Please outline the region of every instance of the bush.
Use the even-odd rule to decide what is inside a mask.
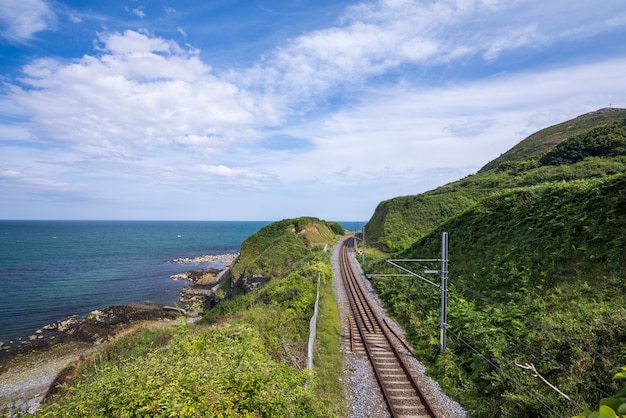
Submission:
[[[157,417],[177,416],[183,417],[220,416],[309,416],[319,409],[318,402],[304,389],[309,374],[294,369],[285,364],[275,360],[265,346],[263,337],[259,332],[243,325],[227,325],[220,328],[209,328],[189,330],[178,334],[172,344],[143,357],[121,363],[96,360],[96,374],[84,376],[67,390],[67,394],[55,403],[39,411],[37,416],[66,417],[86,416],[101,417],[117,416],[136,417],[148,416]]]
[[[622,155],[626,155],[626,130],[616,125],[610,125],[608,126],[596,127],[585,133],[568,139],[558,144],[540,159],[540,165],[562,165],[573,164],[582,160],[588,157],[612,157]]]

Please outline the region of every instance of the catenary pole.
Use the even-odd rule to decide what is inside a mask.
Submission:
[[[363,225],[362,234],[362,265],[364,264],[365,248],[365,224]]]
[[[441,324],[440,347],[441,354],[445,354],[446,346],[447,309],[448,263],[448,232],[442,232],[442,247],[441,270]]]

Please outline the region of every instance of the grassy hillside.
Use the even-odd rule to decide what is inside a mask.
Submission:
[[[322,221],[316,218],[308,217],[302,217],[294,219],[288,219],[272,223],[263,228],[257,233],[251,236],[241,245],[241,257],[231,270],[231,274],[236,281],[255,275],[261,275],[268,279],[277,278],[307,262],[313,252],[323,250],[324,246],[330,246],[336,241],[336,237],[343,234],[343,229],[338,223]]]
[[[619,173],[626,170],[626,151],[624,143],[626,132],[626,109],[603,109],[545,129],[532,135],[495,160],[485,165],[478,173],[418,195],[398,197],[380,203],[366,226],[366,240],[394,251],[408,247],[411,243],[427,234],[450,217],[463,212],[485,197],[501,189],[529,186],[548,182],[591,178]],[[590,142],[596,146],[585,148],[580,145]],[[551,158],[549,152],[560,152],[561,157],[554,153]],[[558,144],[563,144],[560,149],[555,149]]]
[[[269,282],[253,291],[222,302],[207,312],[200,323],[166,327],[147,326],[117,339],[102,350],[65,370],[65,382],[59,387],[47,406],[36,415],[46,417],[109,416],[192,417],[218,416],[239,417],[292,417],[343,416],[343,388],[341,384],[342,361],[338,346],[340,332],[339,315],[332,288],[332,269],[330,265],[330,251],[324,253],[324,244],[334,244],[342,230],[335,224],[312,218],[299,218],[270,224],[252,236],[243,244],[238,273],[253,271],[271,278]],[[321,277],[320,296],[320,312],[312,372],[306,370],[306,350],[310,319],[313,313],[318,277]]]
[[[419,237],[423,236],[432,231],[434,227],[454,215],[463,212],[475,204],[480,194],[473,191],[452,191],[447,193],[437,194],[430,193],[418,195],[399,197],[381,202],[377,207],[372,217],[366,226],[366,239],[370,242],[378,242],[383,249],[394,251],[407,247]]]
[[[611,378],[626,361],[626,225],[626,110],[586,115],[535,134],[476,174],[430,192],[426,196],[456,195],[468,190],[481,191],[483,198],[477,197],[474,205],[447,218],[424,215],[429,226],[420,232],[422,237],[400,251],[373,259],[371,255],[365,270],[369,273],[399,273],[382,258],[439,258],[442,231],[448,231],[450,239],[450,280],[448,314],[448,348],[445,355],[439,355],[440,290],[414,278],[388,276],[375,279],[375,283],[388,308],[405,324],[418,357],[426,362],[430,373],[476,417],[571,416],[596,407],[599,400],[616,392],[620,386]],[[416,263],[408,263],[406,267],[421,272]],[[528,369],[532,365],[545,382]],[[426,200],[424,214],[431,210]]]
[[[626,109],[612,108],[605,108],[597,111],[588,113],[571,120],[544,129],[530,136],[502,155],[484,166],[480,171],[481,172],[492,170],[511,162],[515,162],[532,161],[537,159],[550,149],[567,138],[574,137],[583,134],[591,129],[601,126],[616,124],[624,126],[624,120],[626,117]]]

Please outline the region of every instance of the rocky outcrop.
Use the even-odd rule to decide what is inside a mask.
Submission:
[[[86,318],[81,318],[77,315],[73,315],[64,320],[49,324],[36,331],[31,335],[2,343],[0,347],[0,361],[5,360],[17,354],[27,353],[35,350],[46,349],[61,342],[78,341],[92,343],[102,342],[114,335],[126,325],[137,321],[171,319],[176,319],[180,317],[180,312],[152,302],[142,302],[119,306],[113,306],[93,311]]]
[[[218,276],[222,270],[217,269],[213,268],[209,268],[205,269],[197,269],[177,274],[170,276],[171,280],[186,280],[192,282],[193,284],[210,286],[216,284]]]
[[[250,277],[245,277],[242,282],[242,284],[245,293],[247,293],[254,290],[268,282],[269,280],[264,277],[264,276],[259,274],[255,274]]]
[[[196,270],[185,273],[192,284],[181,291],[179,300],[186,307],[188,315],[196,316],[206,309],[210,309],[226,297],[225,291],[220,291],[226,280],[230,277],[230,267],[221,270],[209,269]]]

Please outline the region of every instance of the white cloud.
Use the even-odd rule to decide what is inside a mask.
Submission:
[[[535,50],[571,35],[572,28],[576,28],[579,39],[595,35],[610,22],[615,26],[621,24],[626,13],[620,2],[615,0],[604,2],[600,8],[595,1],[583,0],[574,4],[568,1],[558,0],[547,3],[537,0],[498,1],[446,0],[431,2],[404,0],[381,0],[370,2],[362,2],[350,7],[334,26],[301,35],[265,55],[264,60],[246,73],[245,84],[290,96],[292,102],[305,102],[327,94],[339,86],[360,85],[369,78],[387,74],[407,64],[411,68],[428,68],[479,55],[487,62],[495,61],[504,52],[526,49]],[[402,76],[419,79],[420,70],[410,75],[404,70]]]
[[[494,61],[502,51],[528,46],[536,47],[540,44],[545,42],[544,38],[538,31],[535,25],[528,25],[528,26],[514,29],[504,35],[500,35],[486,45],[489,45],[483,55],[486,61]]]
[[[455,136],[462,137],[475,137],[487,131],[494,123],[494,121],[489,119],[479,119],[472,117],[473,118],[468,118],[454,122],[443,128],[444,132],[447,132]]]
[[[146,16],[146,13],[142,10],[139,8],[136,8],[132,9],[133,14],[137,15],[138,17],[143,18]]]
[[[290,126],[294,135],[308,135],[316,141],[317,146],[303,159],[281,162],[279,174],[282,178],[303,181],[309,178],[331,185],[366,184],[371,188],[380,181],[397,195],[417,193],[474,172],[488,162],[538,130],[599,108],[608,106],[610,102],[626,96],[626,83],[615,83],[626,66],[626,58],[542,72],[514,74],[445,86],[414,88],[402,86],[371,91],[361,97],[358,102],[308,121],[300,126]],[[446,172],[447,178],[439,177]],[[438,173],[435,179],[431,173]]]
[[[77,147],[98,153],[127,155],[155,152],[156,148],[171,145],[198,147],[198,152],[212,152],[226,149],[239,141],[245,141],[253,124],[272,120],[272,106],[261,99],[256,99],[229,82],[212,75],[210,67],[200,61],[195,50],[182,48],[173,42],[132,31],[101,35],[101,55],[84,57],[70,62],[48,59],[40,59],[25,67],[20,86],[12,86],[10,96],[17,105],[32,116],[32,130],[39,138],[54,142],[70,143]]]
[[[45,1],[41,0],[22,0],[18,1],[4,0],[0,0],[0,35],[5,38],[13,42],[24,42],[29,40],[37,33],[48,29],[55,24],[56,16]]]

